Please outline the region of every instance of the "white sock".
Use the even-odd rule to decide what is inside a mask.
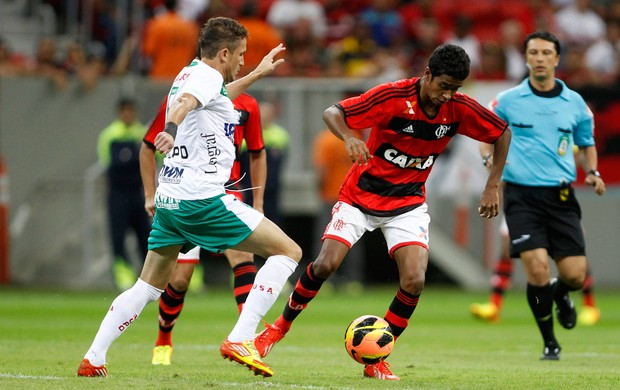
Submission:
[[[276,255],[268,258],[265,263],[257,273],[254,284],[251,290],[241,313],[235,326],[229,335],[228,340],[234,342],[239,342],[253,339],[259,323],[275,302],[288,278],[293,273],[298,263],[288,257],[281,255]]]
[[[114,300],[102,322],[90,348],[84,357],[89,360],[92,365],[99,366],[105,364],[107,351],[110,346],[132,322],[136,320],[143,309],[149,302],[157,300],[164,291],[152,286],[138,278],[134,286],[122,293]]]

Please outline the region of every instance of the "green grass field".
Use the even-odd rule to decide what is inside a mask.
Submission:
[[[107,354],[109,375],[105,378],[76,378],[76,370],[116,292],[37,291],[9,288],[0,289],[0,389],[82,389],[86,388],[183,389],[214,388],[373,389],[409,388],[428,389],[620,389],[620,292],[597,291],[597,300],[602,312],[602,320],[593,327],[577,327],[569,332],[556,324],[556,333],[563,349],[561,362],[541,362],[542,342],[522,291],[508,292],[502,321],[496,325],[473,320],[468,311],[470,303],[487,299],[486,293],[466,293],[460,290],[428,286],[407,330],[399,340],[389,360],[395,373],[402,378],[397,382],[384,382],[363,378],[361,365],[348,358],[343,345],[343,332],[353,318],[365,314],[383,315],[396,287],[370,289],[362,296],[321,293],[298,319],[287,337],[275,347],[266,359],[276,374],[271,378],[256,377],[244,367],[222,359],[219,354],[219,344],[233,327],[237,310],[230,291],[224,289],[188,295],[184,311],[175,329],[173,362],[172,366],[152,366],[150,360],[157,329],[157,304],[151,303],[139,318],[112,346]],[[265,319],[271,322],[280,313],[285,301],[282,296]],[[580,304],[580,295],[574,294],[575,302]]]

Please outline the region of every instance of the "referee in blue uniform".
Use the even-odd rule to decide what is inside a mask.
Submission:
[[[503,175],[504,187],[504,210],[510,234],[512,257],[520,257],[527,275],[527,299],[544,341],[542,360],[559,360],[561,348],[554,334],[552,310],[555,301],[557,319],[564,328],[571,329],[576,325],[576,311],[568,292],[582,288],[586,275],[586,257],[584,237],[581,225],[581,209],[570,184],[576,180],[576,166],[573,146],[579,147],[578,158],[586,174],[585,183],[592,186],[598,195],[605,193],[605,184],[597,169],[597,154],[593,133],[594,124],[592,113],[581,96],[567,87],[565,83],[555,77],[555,70],[560,60],[560,44],[556,37],[547,32],[535,32],[525,37],[524,46],[529,76],[520,84],[499,94],[490,106],[498,116],[509,123],[513,136]],[[559,277],[550,280],[549,256],[555,261]]]

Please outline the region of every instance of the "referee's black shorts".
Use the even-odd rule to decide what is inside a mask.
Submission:
[[[555,259],[570,256],[585,255],[585,244],[581,221],[581,209],[571,186],[559,187],[534,187],[505,183],[504,190],[504,211],[511,241],[510,248],[510,257],[519,257],[520,252],[541,248],[546,248],[550,256]]]

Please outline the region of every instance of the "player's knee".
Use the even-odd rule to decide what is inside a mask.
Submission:
[[[339,263],[334,261],[330,261],[329,259],[325,258],[320,258],[313,262],[313,273],[318,277],[322,279],[327,279],[338,269]]]
[[[291,239],[291,243],[287,246],[287,253],[284,254],[297,262],[301,260],[303,253],[301,247],[293,241]]]
[[[415,295],[419,295],[423,291],[425,283],[425,275],[422,273],[418,273],[414,274],[408,275],[402,277],[400,283],[401,288],[408,293]]]
[[[170,279],[169,283],[174,290],[181,292],[187,291],[189,288],[189,284],[190,280],[188,278],[182,277],[174,277]]]
[[[573,274],[564,276],[564,275],[561,277],[564,282],[565,283],[572,288],[576,289],[580,289],[584,286],[586,276],[585,273],[579,273],[577,274]]]

